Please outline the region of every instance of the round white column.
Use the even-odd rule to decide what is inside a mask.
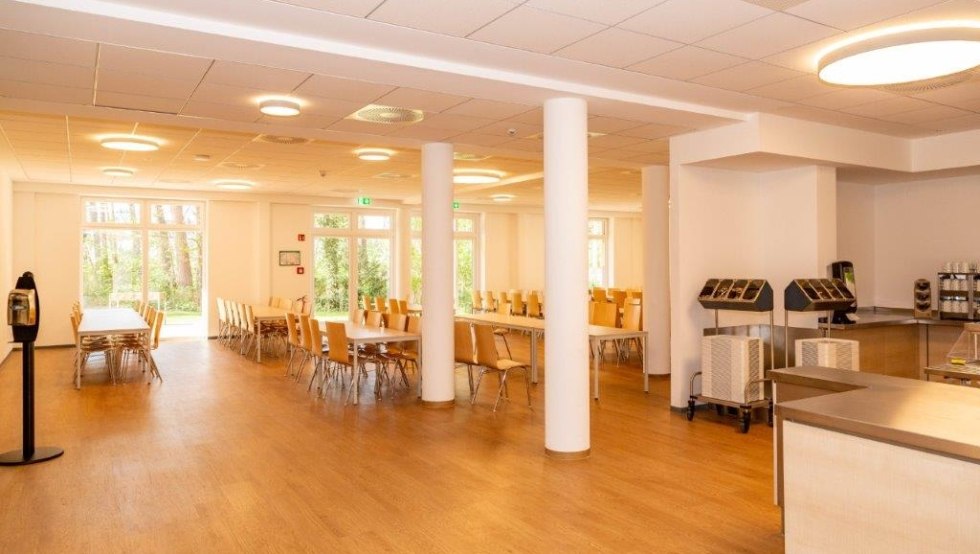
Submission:
[[[453,225],[453,145],[446,143],[429,143],[422,146],[422,298],[422,402],[430,406],[452,406],[455,402],[454,362]]]
[[[642,169],[642,208],[644,253],[643,268],[643,311],[644,329],[648,332],[647,346],[644,356],[645,371],[649,374],[664,375],[670,373],[670,311],[669,278],[669,179],[667,166],[649,166]]]
[[[544,103],[544,182],[545,240],[545,350],[547,369],[545,377],[545,445],[547,454],[560,458],[573,459],[588,457],[590,450],[589,348],[588,339],[588,272],[587,251],[588,183],[587,104],[582,98],[556,98]]]

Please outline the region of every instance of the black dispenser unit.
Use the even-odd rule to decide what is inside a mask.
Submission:
[[[832,323],[837,324],[852,324],[856,322],[846,314],[856,313],[857,309],[857,297],[856,285],[853,262],[845,261],[837,261],[830,264],[831,277],[836,280],[841,280],[854,298],[854,302],[848,307],[842,310],[835,310],[833,314]]]
[[[32,272],[26,272],[17,280],[16,288],[9,293],[8,299],[7,316],[8,324],[12,326],[13,340],[22,344],[23,403],[23,449],[0,454],[0,465],[15,466],[31,464],[46,461],[60,456],[65,452],[59,447],[35,447],[34,402],[34,345],[39,330],[40,316],[39,298]]]

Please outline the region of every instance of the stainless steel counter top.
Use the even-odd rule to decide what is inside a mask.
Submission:
[[[939,383],[932,383],[883,375],[817,367],[797,367],[770,371],[770,375],[777,384],[784,383],[824,389],[835,393],[776,404],[776,412],[781,418],[903,446],[954,457],[980,464],[980,389]]]
[[[858,309],[857,315],[860,319],[854,324],[831,324],[831,330],[843,330],[904,325],[913,325],[917,324],[961,327],[965,321],[959,320],[944,320],[937,317],[925,318],[915,318],[910,310],[879,308],[865,310]],[[822,323],[821,328],[826,327]]]

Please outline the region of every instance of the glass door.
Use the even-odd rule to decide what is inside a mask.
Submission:
[[[347,319],[350,309],[350,239],[345,237],[317,236],[314,241],[314,315],[320,319],[342,320]]]
[[[362,299],[366,296],[373,298],[382,296],[387,303],[391,263],[391,240],[387,238],[358,238],[357,243],[357,298]]]

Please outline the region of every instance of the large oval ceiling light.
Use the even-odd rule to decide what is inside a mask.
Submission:
[[[278,117],[292,117],[300,114],[300,103],[291,99],[267,99],[260,101],[259,106],[260,112],[266,115]]]
[[[394,151],[386,149],[376,148],[362,148],[354,151],[354,154],[360,159],[366,161],[387,161],[394,155]]]
[[[932,24],[900,27],[858,36],[833,46],[820,53],[818,63],[818,76],[822,81],[833,84],[851,86],[882,86],[924,81],[952,75],[970,70],[980,65],[980,24],[973,22],[940,22]]]
[[[146,152],[159,150],[160,146],[160,140],[149,137],[144,137],[132,135],[118,135],[103,138],[100,141],[101,146],[110,149],[127,151]]]
[[[515,199],[517,197],[512,194],[495,194],[490,196],[491,200],[498,203],[509,202]]]
[[[214,182],[217,187],[224,190],[232,190],[236,191],[249,190],[254,186],[253,182],[241,180],[219,180]]]
[[[453,184],[467,184],[471,185],[486,184],[492,184],[500,182],[502,178],[502,172],[491,170],[469,169],[454,170]]]
[[[136,172],[134,169],[123,167],[107,167],[102,169],[102,173],[108,176],[113,177],[130,177],[134,176]]]

